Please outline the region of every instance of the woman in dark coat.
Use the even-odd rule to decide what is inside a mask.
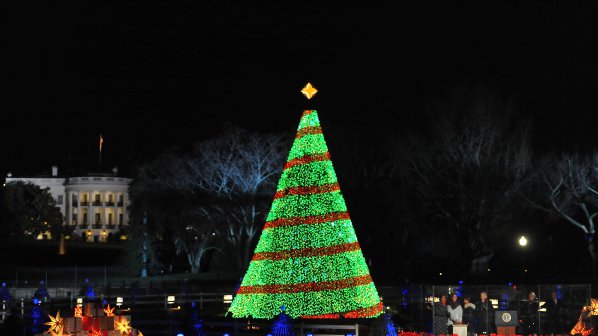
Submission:
[[[471,303],[471,297],[468,295],[466,295],[463,300],[463,323],[469,325],[467,326],[468,334],[472,334],[475,333],[476,329],[475,320],[475,311],[476,307],[475,304]]]
[[[439,302],[434,303],[433,308],[433,315],[434,313],[433,319],[434,335],[446,335],[448,328],[448,318],[449,314],[447,308],[447,297],[444,293],[440,298]]]

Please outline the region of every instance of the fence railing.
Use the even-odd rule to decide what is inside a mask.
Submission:
[[[479,307],[470,312],[468,324],[468,331],[479,334],[486,333],[496,333],[497,329],[495,318],[495,311],[515,311],[518,316],[517,334],[553,334],[568,333],[576,323],[579,317],[582,307],[589,304],[591,296],[591,284],[540,284],[472,285],[460,284],[442,286],[413,284],[400,288],[390,288],[386,291],[393,294],[383,295],[383,301],[385,305],[390,307],[397,319],[397,323],[403,330],[425,332],[433,334],[451,333],[445,309],[440,306],[441,296],[446,295],[448,304],[453,293],[457,294],[463,310],[463,297],[470,296],[470,302],[476,305],[481,301],[481,292],[487,295],[491,310],[484,311]],[[532,291],[535,295],[534,300],[530,303],[528,296]],[[553,295],[558,299],[556,307],[551,303]],[[382,288],[381,293],[386,292]]]

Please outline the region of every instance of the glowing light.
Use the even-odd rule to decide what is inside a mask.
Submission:
[[[587,306],[587,310],[589,311],[589,316],[598,316],[598,299],[591,299],[591,303],[590,306]]]
[[[131,332],[132,328],[130,325],[130,321],[124,319],[119,322],[120,321],[115,321],[116,329],[118,331],[122,334],[128,335]]]
[[[74,317],[82,317],[82,307],[78,305],[76,307],[75,305],[74,313]]]
[[[307,83],[303,89],[301,91],[306,98],[310,99],[316,94],[318,90],[315,89],[311,84],[312,83]]]
[[[123,305],[123,297],[117,297],[116,300],[116,306],[119,307]]]
[[[115,307],[111,308],[109,304],[108,304],[106,308],[103,310],[106,315],[106,316],[111,317],[111,316],[115,316],[114,311]]]
[[[49,322],[45,322],[44,324],[49,326],[47,333],[54,332],[61,334],[62,334],[63,328],[63,320],[60,316],[60,311],[58,311],[55,317],[48,315],[50,319],[50,321]]]
[[[299,123],[297,134],[278,184],[272,205],[249,267],[229,310],[234,317],[273,318],[279,314],[281,306],[285,306],[285,313],[294,318],[351,318],[374,317],[380,315],[384,308],[370,274],[351,221],[330,156],[316,110],[304,111]]]
[[[527,246],[528,242],[527,238],[525,236],[521,236],[519,240],[519,242],[518,240],[520,246],[523,247]]]

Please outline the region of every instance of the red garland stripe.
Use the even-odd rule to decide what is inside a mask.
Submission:
[[[306,116],[316,111],[314,110],[304,110],[303,115],[302,113],[302,117]]]
[[[345,313],[342,315],[346,318],[352,318],[369,317],[377,314],[383,311],[383,307],[382,303],[380,303],[373,306],[366,308],[364,308],[350,312]]]
[[[347,243],[338,245],[314,248],[307,248],[273,252],[259,252],[254,254],[252,260],[280,260],[292,258],[305,257],[325,256],[330,255],[353,251],[360,250],[360,246],[358,242],[351,243]]]
[[[318,186],[312,186],[308,187],[304,186],[294,187],[290,187],[276,192],[274,199],[277,199],[289,195],[303,195],[318,194],[341,190],[340,189],[340,185],[336,182],[334,183],[326,184]]]
[[[322,130],[320,126],[307,126],[309,127],[304,127],[298,130],[296,134],[296,139],[298,139],[306,135],[315,134],[322,134]]]
[[[335,221],[338,220],[345,220],[350,219],[349,213],[347,211],[343,212],[336,212],[328,213],[323,215],[303,216],[291,217],[285,218],[281,218],[269,221],[264,224],[264,229],[285,226],[294,226],[308,224],[316,224]]]
[[[285,164],[284,169],[287,169],[295,166],[309,163],[313,162],[330,160],[330,156],[329,152],[324,152],[326,153],[313,154],[309,154],[302,157],[296,158],[289,161]]]
[[[242,286],[238,289],[237,294],[279,294],[288,293],[311,292],[319,291],[338,290],[346,288],[355,287],[372,283],[373,281],[370,274],[339,280],[319,282],[312,282],[292,284],[278,284],[266,285]]]
[[[334,313],[327,314],[321,315],[315,315],[301,316],[301,318],[310,319],[339,319],[341,314],[346,318],[356,318],[371,317],[383,311],[383,306],[381,302],[370,307],[361,308],[356,310],[343,313],[334,314]]]

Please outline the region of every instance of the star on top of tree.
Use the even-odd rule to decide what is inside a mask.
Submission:
[[[311,85],[312,84],[308,82],[304,88],[301,91],[305,97],[306,96],[309,100],[310,99],[319,91],[316,88]]]

